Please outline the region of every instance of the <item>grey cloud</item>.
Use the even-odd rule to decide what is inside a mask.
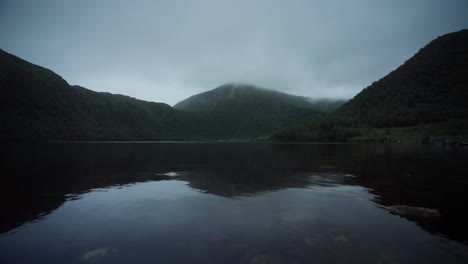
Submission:
[[[210,89],[227,82],[238,81],[311,97],[350,98],[363,88],[401,64],[429,41],[440,35],[468,27],[468,2],[463,0],[368,1],[364,0],[350,1],[220,1],[73,1],[51,0],[38,1],[2,0],[0,6],[0,48],[55,71],[73,84],[78,84],[94,90],[125,94],[142,99],[173,104],[193,94]]]

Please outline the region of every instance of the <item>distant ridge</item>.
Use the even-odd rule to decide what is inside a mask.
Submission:
[[[394,71],[372,84],[346,103],[342,101],[314,100],[240,83],[228,83],[209,91],[189,97],[172,107],[162,103],[147,102],[126,96],[95,92],[79,86],[71,86],[61,77],[48,69],[32,64],[0,49],[0,140],[6,141],[19,140],[221,140],[268,138],[274,133],[273,139],[284,141],[414,141],[468,140],[468,29],[442,36],[431,42]]]
[[[276,131],[278,131],[287,127],[308,122],[315,122],[322,118],[329,111],[334,110],[343,104],[345,101],[321,100],[311,100],[305,97],[296,96],[247,84],[239,83],[227,83],[209,91],[192,96],[174,105],[174,108],[190,112],[199,113],[205,116],[215,124],[218,135],[225,137],[244,138],[251,134],[257,137],[265,137]]]
[[[0,49],[0,87],[2,94],[0,101],[0,141],[25,140],[53,141],[60,140],[213,140],[250,139],[260,137],[267,137],[277,131],[300,123],[317,120],[324,115],[323,111],[314,109],[314,105],[300,97],[243,84],[227,84],[201,95],[195,95],[173,108],[166,104],[149,102],[122,95],[95,92],[79,86],[71,86],[62,77],[47,69],[30,63]],[[209,99],[200,101],[205,96]]]
[[[237,101],[238,104],[249,104],[253,101],[258,99],[273,100],[271,104],[283,104],[294,105],[302,107],[311,107],[311,106],[305,97],[296,96],[247,84],[231,82],[233,83],[227,83],[209,91],[194,95],[174,105],[175,108],[187,111],[195,112],[212,111],[224,103],[227,103]]]

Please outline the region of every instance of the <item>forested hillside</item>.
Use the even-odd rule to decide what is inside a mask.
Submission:
[[[326,115],[326,113],[337,108],[342,105],[345,101],[323,100],[311,100],[305,97],[297,96],[245,84],[233,83],[228,83],[212,90],[191,97],[176,104],[175,108],[191,112],[197,113],[214,123],[213,127],[215,134],[223,138],[245,138],[252,135],[255,137],[267,137],[275,132],[290,126],[311,122],[316,122]]]
[[[226,85],[214,90],[219,101],[215,100],[206,105],[201,104],[197,109],[198,95],[179,103],[175,108],[165,104],[144,101],[126,96],[95,92],[79,86],[71,86],[60,76],[49,70],[33,64],[0,50],[0,86],[2,93],[0,100],[0,140],[181,140],[214,140],[249,139],[261,137],[265,138],[282,129],[306,122],[316,121],[324,116],[324,112],[339,106],[342,102],[320,100],[313,104],[305,98],[258,88],[248,85]],[[204,94],[211,95],[212,91]]]
[[[196,139],[205,136],[203,127],[198,125],[200,121],[197,116],[174,109],[165,104],[148,102],[121,95],[95,92],[78,86],[71,86],[63,79],[52,71],[33,64],[0,50],[0,85],[2,92],[0,107],[0,140],[167,140]]]
[[[289,129],[274,135],[277,140],[321,141],[376,140],[427,140],[441,138],[467,137],[468,124],[468,29],[457,32],[448,34],[435,39],[395,70],[383,78],[371,84],[352,99],[319,123]]]

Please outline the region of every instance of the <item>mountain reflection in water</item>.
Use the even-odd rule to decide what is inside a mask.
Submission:
[[[466,164],[468,153],[467,149],[414,145],[220,143],[23,143],[19,144],[3,144],[1,208],[0,262],[4,263],[48,260],[59,255],[69,262],[125,263],[133,259],[143,263],[155,261],[202,263],[213,261],[228,263],[278,263],[341,262],[350,258],[366,263],[409,263],[423,260],[436,263],[442,260],[451,262],[466,261],[467,219],[463,211],[464,191],[468,185]],[[385,208],[396,205],[437,209],[441,216],[437,219],[393,214]],[[125,232],[129,240],[121,239],[118,245],[100,245],[92,233],[102,233],[96,227],[108,224],[113,228],[104,241],[113,241]],[[26,239],[41,240],[45,231],[49,237],[45,242],[50,252],[37,253],[34,244],[22,249],[17,246]],[[67,233],[84,233],[79,244],[59,246],[47,240],[61,240]],[[28,251],[33,256],[20,260],[19,254]],[[167,255],[162,258],[152,246],[157,246]],[[430,247],[441,248],[441,252],[428,254]],[[52,221],[59,230],[43,226]],[[418,226],[427,231],[419,231]]]

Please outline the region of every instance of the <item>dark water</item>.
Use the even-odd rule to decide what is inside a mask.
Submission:
[[[465,202],[468,184],[468,149],[415,145],[338,145],[239,143],[111,143],[61,144],[2,144],[0,252],[0,263],[333,263],[468,263],[468,221]],[[441,217],[426,217],[393,214],[388,208],[394,204],[437,209]]]

